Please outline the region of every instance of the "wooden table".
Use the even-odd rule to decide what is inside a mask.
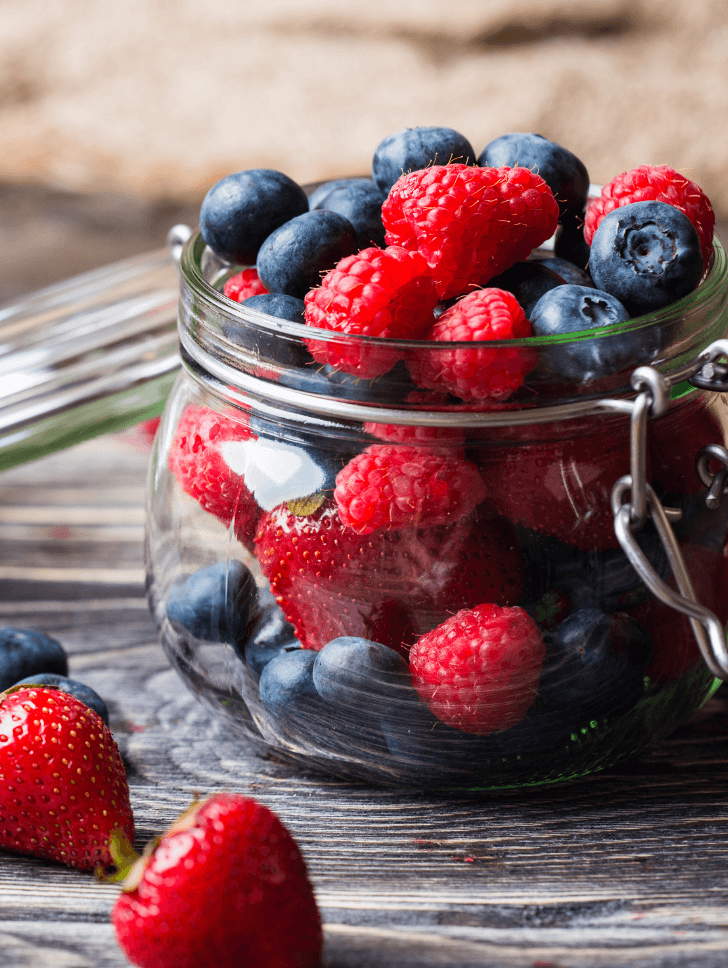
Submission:
[[[142,538],[146,451],[129,437],[105,437],[0,475],[0,624],[40,629],[58,638],[71,655],[71,672],[101,693],[110,705],[112,727],[126,762],[140,844],[156,834],[198,793],[235,789],[253,795],[278,812],[304,850],[325,922],[327,968],[504,968],[725,967],[728,962],[728,848],[722,841],[728,825],[728,696],[720,694],[669,741],[635,762],[573,785],[490,799],[402,794],[306,775],[231,742],[171,670],[157,641],[144,596]],[[118,890],[85,874],[37,860],[0,854],[0,967],[99,968],[128,965],[114,941],[109,915]]]

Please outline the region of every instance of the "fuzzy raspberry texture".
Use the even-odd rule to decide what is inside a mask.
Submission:
[[[334,496],[344,525],[365,536],[381,528],[430,527],[451,522],[470,513],[486,497],[486,489],[476,467],[469,461],[433,449],[403,446],[374,444],[352,459],[337,475]]]
[[[410,668],[415,689],[434,715],[449,726],[470,734],[483,735],[508,729],[520,722],[535,699],[545,652],[542,635],[534,621],[520,608],[504,608],[488,602],[471,609],[461,610],[437,628],[421,637],[410,651]]]
[[[112,919],[119,944],[131,962],[141,968],[239,968],[244,965],[259,968],[319,968],[323,943],[321,919],[302,855],[294,839],[275,814],[262,804],[237,793],[218,793],[177,820],[139,864],[143,866],[135,884],[126,884],[113,909]]]
[[[283,612],[304,647],[319,650],[331,639],[344,635],[364,637],[405,653],[418,636],[445,621],[453,611],[488,601],[511,606],[521,600],[525,585],[524,559],[512,526],[501,518],[485,517],[480,509],[450,525],[398,530],[380,530],[364,536],[344,526],[335,503],[329,500],[308,516],[295,515],[283,504],[261,518],[256,543],[256,556]]]
[[[708,266],[713,249],[713,239],[715,224],[715,216],[709,199],[698,185],[670,167],[644,165],[620,174],[603,187],[600,199],[590,200],[585,217],[584,234],[586,242],[590,245],[594,234],[603,217],[618,207],[642,201],[660,201],[674,206],[684,213],[694,225],[700,239],[704,268]]]
[[[228,527],[234,518],[236,531],[243,541],[246,535],[253,536],[260,511],[253,496],[246,486],[243,477],[232,471],[222,456],[222,447],[226,442],[247,440],[254,436],[248,426],[240,420],[225,416],[207,408],[191,405],[184,410],[175,431],[168,459],[169,467],[184,492],[194,498],[204,510],[213,515]]]
[[[537,354],[528,348],[490,349],[480,347],[476,349],[428,350],[413,353],[406,363],[414,381],[421,387],[446,390],[466,401],[506,401],[521,385],[525,377],[537,364]],[[470,293],[441,315],[426,338],[438,342],[475,342],[502,341],[530,337],[532,333],[531,325],[514,295],[501,289],[487,288]]]
[[[391,246],[383,250],[376,247],[368,248],[341,260],[333,270],[325,275],[319,288],[309,291],[305,298],[305,319],[308,326],[354,337],[363,336],[406,340],[419,338],[431,327],[438,296],[426,262],[419,254],[397,246]],[[310,339],[304,341],[315,360],[363,378],[372,379],[389,371],[402,357],[402,352],[394,348],[375,347],[365,341],[343,339],[328,341]]]
[[[554,234],[558,223],[558,205],[549,187],[539,175],[521,167],[482,168],[460,164],[436,165],[402,175],[392,188],[382,208],[387,243],[420,252],[430,267],[439,295],[443,299],[469,292],[528,256],[532,250]]]
[[[223,294],[235,302],[242,302],[246,299],[256,295],[269,293],[260,279],[256,268],[251,267],[242,270],[229,278],[225,283],[223,289]]]

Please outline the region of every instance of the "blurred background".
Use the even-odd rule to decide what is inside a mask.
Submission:
[[[535,131],[568,147],[584,160],[593,182],[604,183],[621,171],[643,163],[670,164],[698,182],[712,198],[719,220],[728,221],[728,11],[725,0],[322,0],[93,0],[0,0],[0,299],[5,300],[73,273],[162,245],[168,228],[178,220],[196,224],[199,202],[219,177],[249,167],[273,167],[302,182],[368,172],[374,148],[384,136],[407,126],[442,124],[460,130],[479,153],[488,141],[508,131]]]

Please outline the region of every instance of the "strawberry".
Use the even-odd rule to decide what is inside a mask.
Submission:
[[[112,832],[120,828],[130,840],[134,835],[134,825],[124,767],[117,747],[109,730],[98,715],[75,697],[51,687],[14,687],[0,695],[0,846],[10,851],[50,859],[85,871],[111,864],[110,845]]]
[[[522,445],[517,448],[497,446],[483,450],[479,457],[480,469],[488,491],[488,502],[496,511],[514,523],[557,538],[586,551],[618,547],[610,501],[612,487],[618,478],[630,471],[629,441],[626,436],[595,433],[579,438]]]
[[[117,847],[119,861],[133,861],[112,915],[117,941],[131,962],[141,968],[285,968],[319,968],[322,951],[322,923],[302,855],[290,833],[268,808],[241,794],[221,793],[193,805],[138,859],[121,840]]]
[[[522,596],[525,582],[523,560],[511,524],[501,518],[486,517],[479,510],[454,523],[427,528],[381,529],[364,536],[345,526],[333,501],[328,500],[307,517],[294,514],[283,504],[261,518],[256,543],[256,555],[287,620],[295,627],[297,637],[305,647],[319,650],[331,639],[344,635],[368,638],[398,650],[413,642],[413,633],[420,634],[443,621],[452,611],[487,601],[505,605],[516,604]]]

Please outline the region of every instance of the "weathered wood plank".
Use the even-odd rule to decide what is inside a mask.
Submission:
[[[141,531],[145,455],[116,440],[92,442],[0,476],[0,608],[1,624],[39,628],[59,638],[71,654],[71,670],[108,700],[114,732],[127,764],[140,845],[175,817],[194,794],[231,788],[252,794],[278,812],[302,844],[325,918],[327,968],[409,968],[552,965],[561,968],[691,966],[722,968],[728,959],[728,700],[723,689],[686,728],[636,762],[572,785],[488,798],[429,795],[368,787],[304,773],[231,737],[170,670],[156,637],[143,595]],[[9,854],[0,857],[0,966],[46,965],[52,968],[126,966],[107,922],[116,890],[76,871]]]

